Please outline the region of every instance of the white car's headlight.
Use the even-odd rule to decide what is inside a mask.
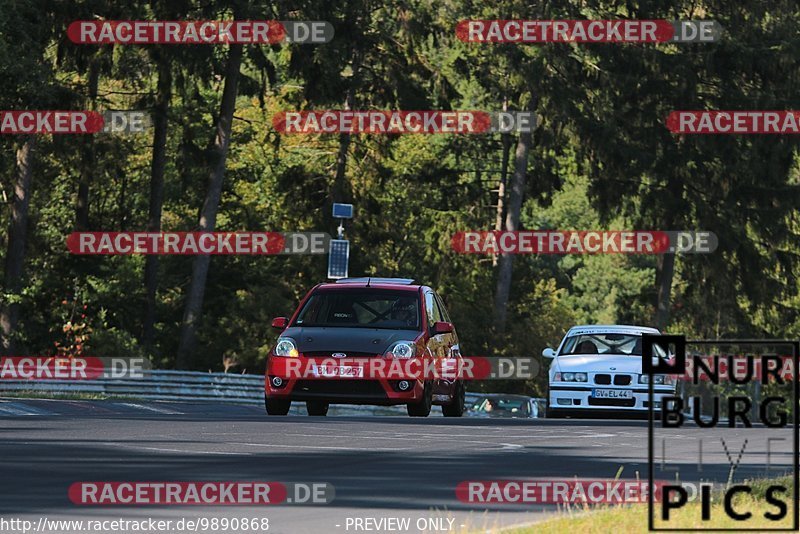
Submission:
[[[416,353],[416,347],[413,342],[405,341],[399,341],[392,345],[383,356],[404,359],[413,358]]]
[[[588,382],[588,374],[584,372],[565,372],[563,373],[556,373],[554,377],[554,381],[575,382]]]
[[[282,337],[277,340],[276,346],[273,353],[277,356],[286,357],[298,357],[299,355],[296,345],[293,339],[286,337]]]
[[[653,380],[653,384],[656,385],[672,384],[674,382],[671,376],[659,375],[654,375]],[[639,378],[639,383],[644,384],[649,384],[649,375],[645,374],[641,374]]]

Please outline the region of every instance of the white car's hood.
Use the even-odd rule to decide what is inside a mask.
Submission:
[[[642,356],[605,355],[588,355],[568,355],[558,356],[555,361],[556,370],[562,372],[612,372],[642,374]]]

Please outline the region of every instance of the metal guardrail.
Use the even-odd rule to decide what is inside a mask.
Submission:
[[[258,375],[159,370],[144,370],[141,377],[133,378],[102,378],[79,380],[41,379],[32,380],[16,379],[0,379],[0,397],[3,393],[24,392],[58,394],[94,394],[154,401],[213,402],[219,403],[264,405],[264,375]],[[336,406],[332,413],[338,414],[355,413],[380,415],[405,414],[405,407],[377,406]],[[300,410],[300,403],[295,403],[294,411]]]
[[[209,401],[254,404],[262,404],[264,400],[264,375],[255,375],[158,370],[144,370],[141,377],[131,378],[103,378],[79,380],[14,380],[6,379],[0,380],[0,393],[20,391],[59,393],[84,393],[152,400],[195,401]]]

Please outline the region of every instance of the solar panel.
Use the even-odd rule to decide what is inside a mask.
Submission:
[[[348,274],[349,256],[349,240],[331,239],[329,247],[328,270],[328,278],[333,279],[340,279],[347,278]]]
[[[332,213],[334,218],[353,218],[353,204],[333,203]]]

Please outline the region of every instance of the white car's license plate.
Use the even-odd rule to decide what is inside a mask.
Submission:
[[[594,398],[617,399],[629,399],[633,398],[633,393],[631,390],[609,389],[594,389],[592,395]]]
[[[363,367],[355,366],[342,366],[320,365],[315,367],[314,372],[314,376],[328,378],[363,378],[364,374],[364,370]]]

